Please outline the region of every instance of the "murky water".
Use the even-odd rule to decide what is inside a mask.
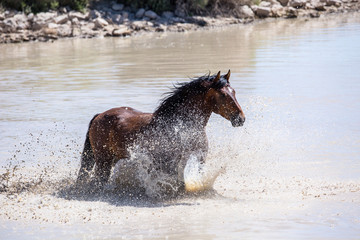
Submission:
[[[0,161],[1,165],[0,222],[0,235],[6,239],[199,239],[280,238],[313,239],[357,239],[360,234],[360,15],[356,14],[309,21],[304,20],[271,22],[186,33],[151,34],[124,39],[65,40],[49,43],[34,43],[0,46]],[[116,106],[129,106],[145,111],[153,111],[173,83],[185,81],[192,77],[228,69],[232,70],[231,83],[237,92],[237,98],[248,119],[243,128],[232,128],[230,123],[218,116],[213,115],[207,128],[210,146],[207,164],[212,167],[225,166],[225,171],[216,179],[213,193],[164,202],[158,202],[111,192],[105,196],[65,196],[61,190],[75,179],[88,122],[94,114]],[[14,189],[5,189],[10,183]]]

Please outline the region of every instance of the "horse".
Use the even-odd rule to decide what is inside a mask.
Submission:
[[[233,127],[238,127],[243,125],[245,121],[245,116],[235,96],[235,91],[230,85],[230,69],[224,76],[219,72],[213,75],[208,74],[201,77],[191,79],[191,81],[174,85],[173,89],[161,102],[154,113],[145,113],[129,107],[114,108],[94,116],[90,122],[81,158],[81,164],[76,183],[83,183],[90,180],[90,172],[94,170],[94,180],[101,189],[109,179],[113,166],[121,159],[129,159],[131,155],[131,148],[135,146],[144,151],[149,158],[151,165],[147,172],[161,172],[175,177],[176,181],[180,187],[184,188],[184,169],[188,160],[191,155],[196,155],[201,163],[205,163],[208,147],[208,142],[205,129],[210,117],[213,112],[230,121]]]

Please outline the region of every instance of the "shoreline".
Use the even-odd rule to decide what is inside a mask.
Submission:
[[[292,18],[318,18],[324,15],[335,14],[343,14],[360,11],[360,0],[355,0],[269,0],[262,1],[257,5],[245,5],[240,7],[240,16],[219,17],[199,16],[187,16],[174,12],[163,12],[161,16],[150,10],[140,9],[132,10],[122,4],[111,3],[107,4],[97,5],[90,9],[87,9],[84,13],[72,11],[68,8],[60,8],[56,11],[43,12],[36,14],[31,13],[26,15],[25,13],[11,10],[0,12],[0,43],[17,43],[33,41],[47,42],[63,38],[88,38],[111,37],[125,37],[135,35],[146,32],[185,32],[191,30],[196,30],[206,28],[219,27],[236,24],[245,24],[271,18],[281,19]]]

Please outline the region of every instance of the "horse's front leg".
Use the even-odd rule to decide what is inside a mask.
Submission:
[[[100,154],[95,156],[96,161],[95,170],[95,182],[97,188],[102,189],[104,185],[108,182],[111,172],[114,157],[109,155],[110,154]]]

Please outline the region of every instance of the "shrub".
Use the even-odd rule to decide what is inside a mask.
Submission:
[[[40,12],[57,9],[60,6],[68,6],[75,10],[80,11],[84,10],[88,3],[88,0],[0,0],[0,2],[4,7],[19,10],[17,11],[32,12],[36,13]]]

